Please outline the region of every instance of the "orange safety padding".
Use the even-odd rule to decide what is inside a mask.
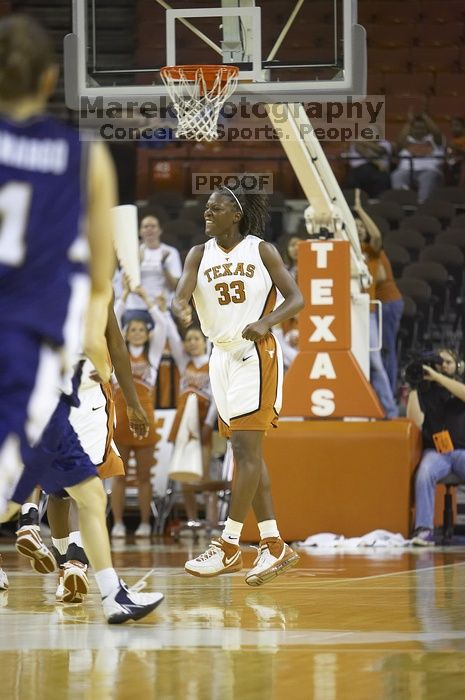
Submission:
[[[282,416],[302,416],[308,418],[334,418],[350,416],[384,418],[384,412],[373,389],[350,350],[351,344],[350,242],[341,240],[313,240],[299,242],[298,259],[298,283],[304,297],[305,305],[299,316],[299,353],[288,370],[284,379]]]
[[[421,455],[421,434],[417,427],[406,418],[387,421],[364,421],[354,422],[332,421],[280,421],[279,429],[269,433],[264,440],[264,457],[269,469],[276,516],[281,535],[286,541],[299,540],[320,532],[332,532],[349,537],[361,535],[378,528],[400,533],[405,537],[409,537],[412,521],[412,502],[413,474]],[[258,531],[254,517],[251,513],[246,520],[242,537],[243,541],[258,541]]]
[[[345,241],[331,241],[304,241],[299,243],[298,252],[298,276],[299,286],[304,297],[305,306],[299,316],[299,350],[335,349],[351,349],[350,296],[350,244]],[[332,343],[311,340],[316,330],[315,325],[310,316],[327,316],[328,314],[335,317],[330,326],[330,330],[335,339]],[[316,303],[319,298],[328,303],[322,304]]]
[[[384,412],[375,392],[364,376],[357,362],[350,351],[337,351],[330,353],[300,352],[284,376],[282,416],[304,416],[313,418],[332,417],[330,418],[361,417],[384,418]],[[325,375],[312,380],[312,368],[318,367],[322,368],[330,366],[334,372],[334,379],[328,379]]]

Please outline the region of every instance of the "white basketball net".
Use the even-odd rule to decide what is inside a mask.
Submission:
[[[212,141],[218,138],[217,126],[220,112],[224,103],[234,91],[238,81],[237,77],[238,71],[233,75],[229,66],[218,66],[216,75],[212,83],[206,81],[202,67],[198,67],[195,72],[191,70],[187,75],[182,65],[172,68],[165,68],[161,70],[160,75],[174,104],[178,120],[177,136],[196,141]]]

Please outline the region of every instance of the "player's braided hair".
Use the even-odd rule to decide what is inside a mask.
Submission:
[[[240,185],[232,190],[227,187],[223,186],[219,188],[219,192],[232,200],[238,210],[243,214],[239,224],[239,230],[242,236],[250,234],[263,238],[269,217],[268,204],[268,199],[266,194],[248,192]]]
[[[5,100],[15,100],[35,95],[39,87],[40,79],[44,71],[54,63],[54,54],[51,41],[45,30],[31,17],[23,15],[13,15],[0,20],[0,97]]]

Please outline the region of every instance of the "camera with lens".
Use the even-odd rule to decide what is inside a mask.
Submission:
[[[439,365],[440,367],[443,361],[440,355],[432,352],[428,352],[419,355],[408,364],[405,369],[405,378],[412,388],[417,388],[425,378],[423,366],[426,365],[434,369]]]

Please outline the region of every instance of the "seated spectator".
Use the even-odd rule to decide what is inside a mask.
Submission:
[[[457,186],[465,188],[465,119],[460,117],[456,117],[451,120],[451,125],[452,139],[448,142],[447,149],[447,159],[449,183],[452,186]]]
[[[415,187],[418,189],[418,202],[422,203],[432,192],[438,186],[443,183],[444,146],[444,137],[440,130],[433,120],[425,113],[415,116],[410,111],[407,121],[400,133],[396,145],[396,151],[400,158],[398,167],[391,174],[392,185],[394,189],[407,189]]]
[[[298,245],[303,238],[297,235],[290,235],[286,240],[284,248],[281,255],[285,266],[292,276],[297,280],[297,267]]]
[[[354,213],[360,242],[367,261],[368,267],[372,277],[372,283],[367,291],[372,301],[375,297],[375,286],[384,274],[380,265],[379,257],[381,249],[381,234],[375,223],[362,207],[359,188],[355,193]],[[394,398],[388,376],[384,367],[380,350],[373,349],[379,346],[378,340],[379,334],[377,314],[373,307],[370,313],[370,380],[386,413],[386,418],[393,418],[398,416],[398,410]]]
[[[465,480],[465,387],[458,373],[459,364],[456,352],[444,348],[438,353],[437,362],[422,365],[423,377],[421,373],[417,383],[414,373],[407,368],[406,375],[410,380],[411,387],[407,407],[407,417],[414,421],[422,431],[423,445],[423,454],[416,474],[415,485],[415,501],[416,507],[413,543],[422,546],[433,545],[435,491],[437,482],[452,472]]]
[[[342,186],[347,189],[359,188],[365,192],[369,198],[377,198],[382,192],[391,188],[390,169],[390,156],[392,152],[392,145],[385,140],[370,141],[359,141],[351,143],[348,151],[344,156],[347,160],[349,169]]]

